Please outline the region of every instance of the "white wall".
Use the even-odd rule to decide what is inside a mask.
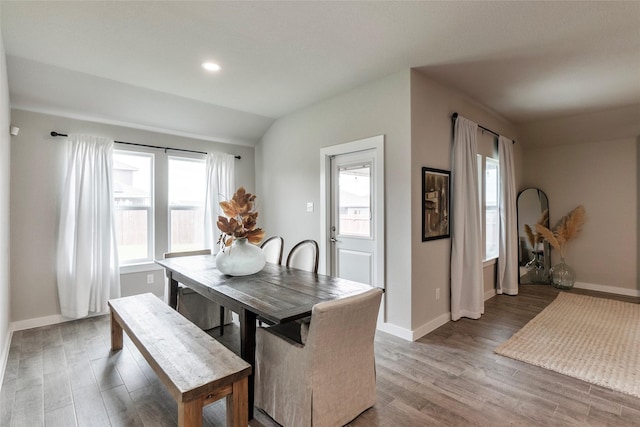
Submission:
[[[261,225],[268,235],[282,235],[285,240],[285,256],[295,242],[309,238],[317,240],[324,251],[325,243],[320,241],[320,148],[382,134],[385,136],[386,268],[386,321],[406,332],[411,329],[411,209],[410,192],[411,182],[410,159],[410,90],[409,71],[405,70],[309,107],[276,121],[256,147],[256,183]],[[313,202],[316,209],[311,213],[306,212],[306,202]]]
[[[205,151],[223,151],[243,156],[236,164],[236,181],[238,185],[244,185],[251,191],[255,183],[254,164],[254,149],[250,147],[216,143],[162,134],[140,130],[18,110],[12,110],[12,122],[20,128],[19,136],[11,139],[11,189],[12,195],[10,211],[11,235],[12,242],[11,249],[11,320],[25,326],[32,326],[54,322],[60,314],[55,273],[55,259],[56,233],[58,225],[58,198],[63,150],[59,140],[48,135],[51,130],[66,133],[82,133],[107,136],[116,140]],[[154,274],[155,286],[146,285],[146,272],[121,275],[122,295],[151,291],[162,294],[164,277],[163,270],[156,270]],[[156,258],[160,257],[166,249],[157,241]],[[166,227],[166,221],[155,226]],[[161,149],[155,153],[163,153]]]
[[[554,227],[560,218],[579,205],[584,205],[587,215],[587,221],[581,234],[568,244],[566,262],[577,270],[576,286],[617,293],[640,296],[638,280],[638,143],[635,137],[621,139],[550,146],[535,146],[525,150],[525,183],[540,188],[547,193],[549,200],[550,224]],[[552,249],[552,264],[559,262],[558,252]]]
[[[412,70],[411,75],[411,205],[412,276],[413,280],[412,299],[412,329],[416,331],[418,336],[428,332],[438,325],[450,319],[450,257],[451,239],[444,239],[422,242],[421,237],[422,181],[421,170],[422,166],[441,169],[451,170],[452,125],[451,116],[455,111],[466,118],[513,139],[518,140],[518,135],[514,126],[482,106],[459,93],[437,83],[420,71]],[[485,269],[485,292],[490,292],[495,286],[495,266],[490,266]],[[514,150],[517,171],[522,161],[521,156],[522,144],[516,143]],[[437,288],[440,288],[440,300],[435,299]]]
[[[5,52],[1,34],[0,35],[0,380],[2,379],[9,348],[10,333],[9,329],[10,315],[10,224],[9,217],[10,195],[10,142],[11,138],[9,133],[10,121],[9,95],[5,56]]]

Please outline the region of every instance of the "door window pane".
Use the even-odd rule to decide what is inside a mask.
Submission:
[[[370,182],[371,168],[369,164],[355,167],[340,168],[338,180],[338,201],[339,235],[348,235],[362,237],[371,237],[371,180]]]
[[[115,211],[115,225],[119,259],[121,265],[136,262],[152,260],[153,214],[153,177],[152,173],[153,155],[144,153],[134,153],[123,151],[114,151],[113,158],[113,192]]]

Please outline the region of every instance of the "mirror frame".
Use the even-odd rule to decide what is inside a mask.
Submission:
[[[548,197],[544,191],[535,187],[527,187],[520,191],[517,196],[516,203],[517,214],[518,256],[518,284],[547,284],[551,283],[549,276],[545,282],[531,282],[521,283],[521,277],[520,270],[523,266],[524,261],[522,259],[521,233],[520,202],[522,194],[529,190],[533,190],[537,192],[538,196],[538,200],[540,200],[542,195],[545,197],[547,206],[546,208],[550,213],[549,201]],[[548,271],[551,266],[551,262],[550,251],[551,247],[548,241],[544,240],[543,245],[545,270],[548,274]],[[541,215],[544,211],[543,206],[541,206],[541,212],[537,215]]]

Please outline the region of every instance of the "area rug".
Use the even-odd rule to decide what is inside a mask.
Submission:
[[[640,398],[640,305],[631,303],[561,292],[555,300],[507,341],[496,348],[495,353],[551,370],[595,384]]]

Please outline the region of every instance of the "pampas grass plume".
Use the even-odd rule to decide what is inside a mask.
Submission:
[[[536,231],[542,235],[552,246],[560,251],[561,258],[564,258],[566,254],[566,247],[567,243],[578,235],[586,221],[586,209],[581,205],[574,209],[568,214],[563,217],[556,228],[552,231],[548,228],[540,224],[536,224]]]

